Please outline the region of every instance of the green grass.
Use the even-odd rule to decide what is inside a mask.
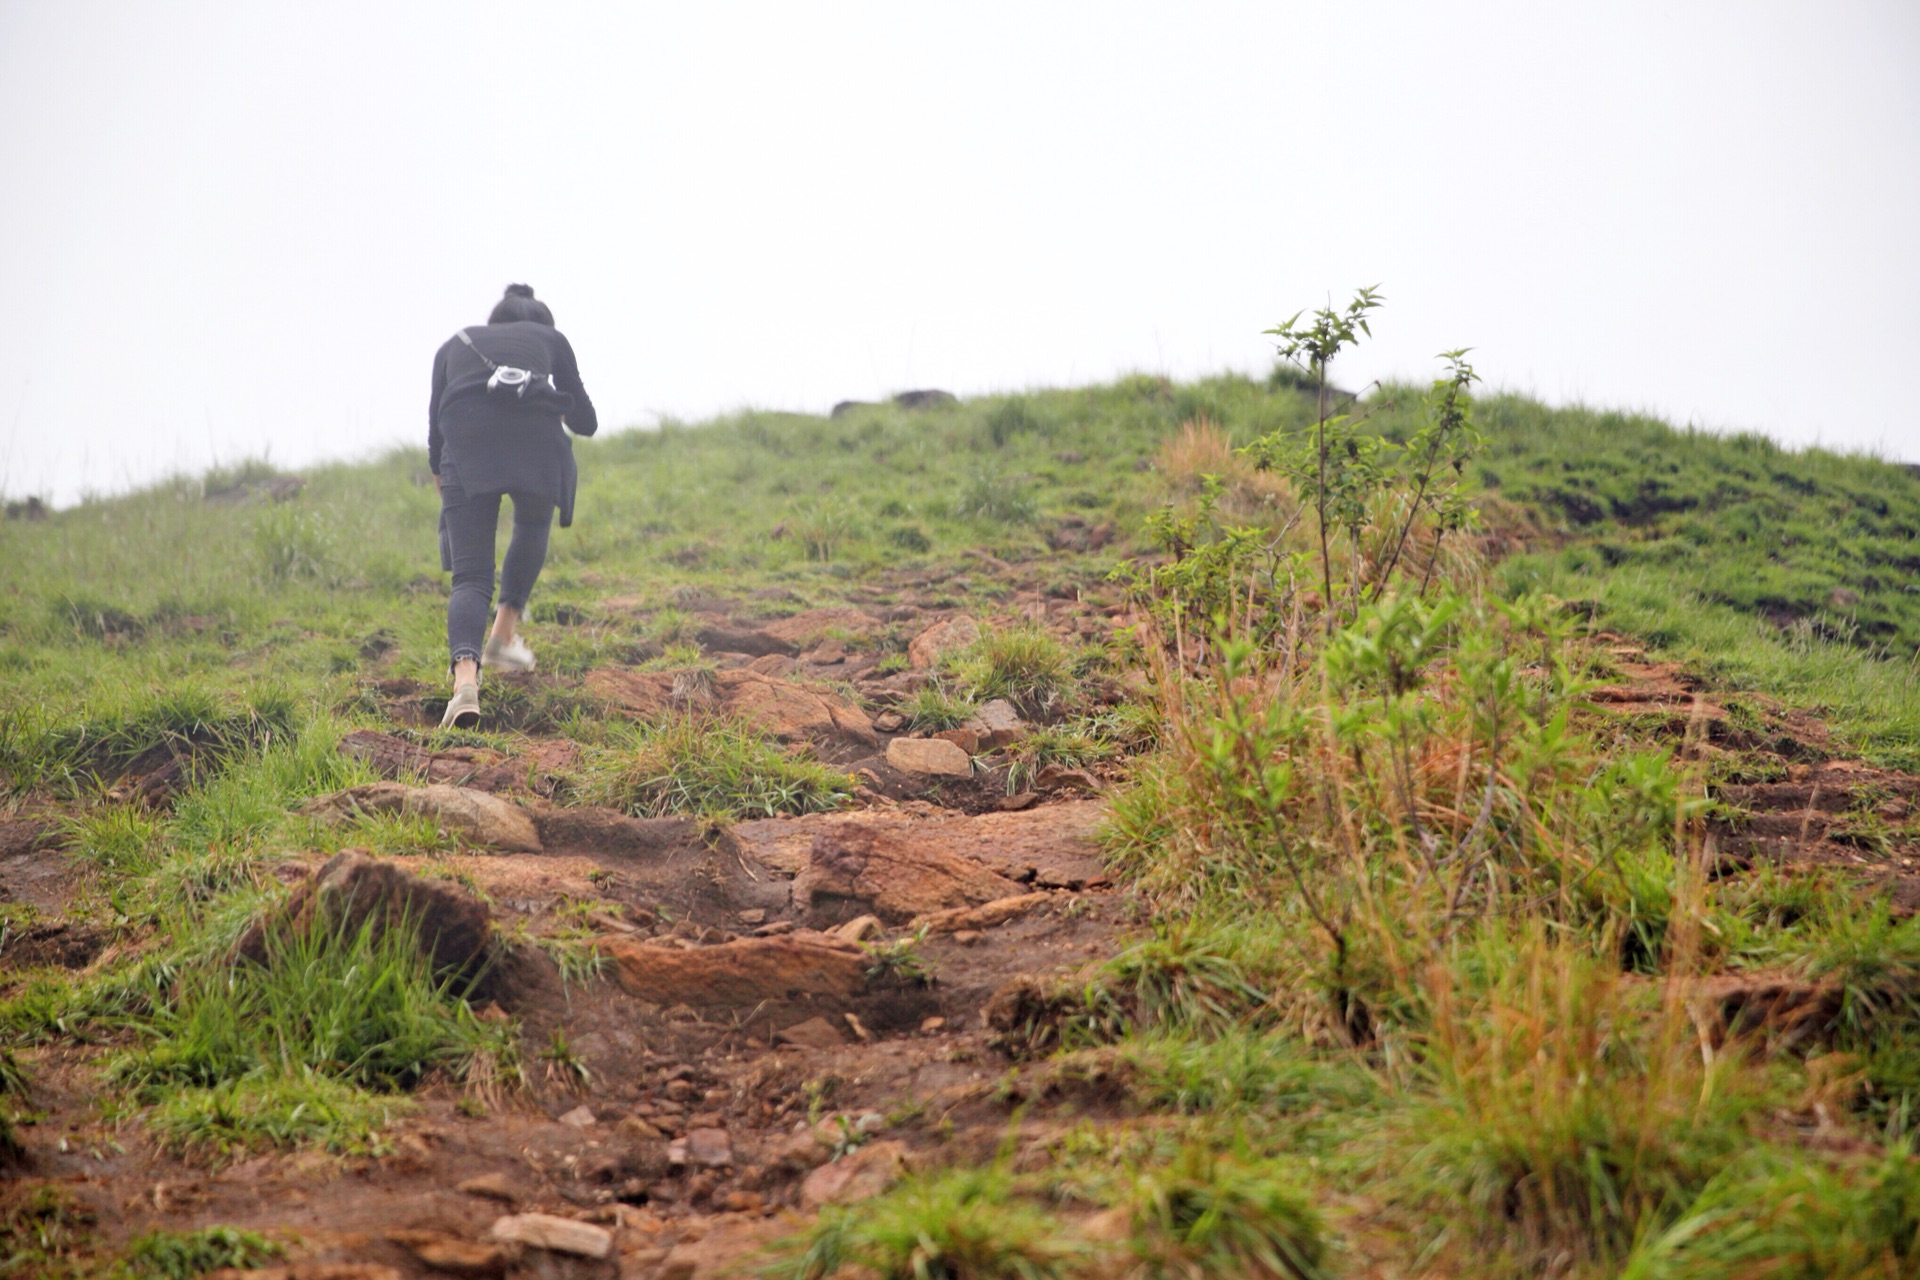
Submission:
[[[128,1273],[137,1280],[192,1280],[200,1275],[223,1268],[255,1269],[264,1266],[285,1253],[285,1247],[252,1231],[228,1227],[211,1227],[189,1232],[156,1231],[136,1236],[128,1245],[123,1259]]]
[[[1414,659],[1395,657],[1392,607],[1364,611],[1324,670],[1312,635],[1297,671],[1275,671],[1273,653],[1152,668],[1150,630],[1085,644],[1019,618],[1022,589],[1100,592],[1166,500],[1193,501],[1199,465],[1235,468],[1222,520],[1271,520],[1279,492],[1186,422],[1206,418],[1235,446],[1309,421],[1298,380],[1130,378],[1103,387],[991,397],[915,415],[882,405],[836,419],[762,412],[582,441],[579,522],[558,534],[528,621],[541,675],[488,682],[488,733],[417,735],[425,744],[520,751],[526,734],[566,734],[584,750],[556,801],[732,819],[838,808],[852,779],[739,723],[685,716],[632,724],[583,691],[595,666],[709,669],[695,642],[717,600],[742,620],[843,603],[965,610],[986,629],[897,710],[917,733],[956,727],[985,699],[1008,697],[1041,726],[1010,752],[1016,787],[1051,763],[1126,775],[1107,819],[1111,867],[1158,922],[1041,995],[1004,1098],[1089,1109],[1058,1170],[1035,1171],[1032,1149],[916,1175],[869,1203],[824,1214],[784,1270],[822,1278],[844,1263],[880,1277],[1318,1275],[1371,1248],[1407,1273],[1681,1276],[1911,1274],[1917,1198],[1902,1148],[1920,1097],[1916,934],[1843,875],[1766,871],[1694,885],[1681,817],[1694,766],[1628,732],[1602,742],[1564,717],[1570,629],[1542,592],[1728,685],[1825,716],[1843,749],[1920,766],[1920,480],[1886,463],[1672,429],[1647,419],[1489,397],[1477,409],[1489,445],[1471,467],[1491,527],[1517,550],[1486,576],[1507,614],[1469,592]],[[371,778],[336,749],[347,731],[435,714],[445,681],[444,606],[421,450],[315,469],[286,503],[246,500],[273,472],[256,463],[0,528],[0,805],[55,804],[86,914],[125,947],[95,971],[6,974],[0,1035],[86,1054],[136,1094],[161,1145],[200,1162],[298,1146],[377,1154],[409,1091],[441,1079],[479,1093],[520,1071],[509,1036],[424,972],[402,937],[322,932],[279,943],[266,966],[227,964],[237,933],[280,893],[274,859],[353,845],[406,854],[450,850],[424,823],[382,819],[319,832],[293,812],[306,798]],[[1827,1061],[1711,1053],[1657,996],[1663,977],[1780,968],[1838,984],[1845,995]],[[5,1226],[43,1265],[66,1265],[86,1224],[51,1200]],[[194,762],[172,801],[151,806],[114,788],[168,752]],[[1865,1156],[1773,1145],[1814,1104]],[[583,1060],[556,1026],[538,1065],[556,1089],[591,1087]],[[602,965],[589,940],[570,930],[544,940],[572,990]],[[153,1243],[153,1275],[216,1264],[220,1239]],[[1404,439],[1421,420],[1415,391],[1387,388],[1371,428]],[[1097,553],[1056,552],[1057,535],[1110,521],[1123,537]],[[911,944],[870,957],[895,982],[929,977]],[[909,625],[864,642],[901,671]],[[1157,701],[1105,704],[1146,673]]]
[[[640,816],[655,817],[676,814],[764,817],[821,811],[840,807],[852,793],[852,779],[804,756],[783,751],[753,727],[732,720],[688,713],[615,729],[590,763],[582,789],[583,796]]]

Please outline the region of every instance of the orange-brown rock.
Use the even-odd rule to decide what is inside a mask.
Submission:
[[[793,900],[818,921],[843,920],[870,912],[891,925],[933,912],[972,906],[1020,894],[1021,885],[978,862],[922,838],[909,823],[879,820],[822,826],[813,839],[806,867],[793,883]]]
[[[781,741],[877,745],[878,738],[867,715],[838,693],[770,676],[749,668],[718,672],[638,672],[606,667],[588,674],[587,690],[633,715],[651,719],[677,710],[702,709],[737,716]]]
[[[963,649],[977,641],[981,635],[979,625],[969,615],[959,615],[928,627],[910,642],[908,652],[911,667],[924,669],[936,666],[943,655]]]
[[[765,938],[748,938],[712,946],[681,949],[650,945],[625,937],[602,938],[597,945],[614,963],[616,979],[624,990],[638,998],[661,1005],[685,1004],[692,1007],[753,1006],[764,1000],[780,1001],[798,997],[848,998],[864,989],[866,960],[862,952],[805,936],[784,935]]]

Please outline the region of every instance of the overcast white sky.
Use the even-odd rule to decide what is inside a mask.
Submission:
[[[508,280],[530,281],[553,307],[610,427],[754,406],[808,410],[924,385],[965,393],[1084,382],[1138,369],[1184,376],[1269,365],[1265,326],[1375,281],[1388,299],[1371,345],[1335,371],[1342,382],[1430,373],[1434,351],[1465,344],[1495,386],[1920,460],[1914,374],[1920,338],[1920,3],[1885,3],[934,4],[163,4],[0,1],[0,491],[71,500],[262,452],[289,466],[423,438],[430,355],[456,326],[479,322]]]

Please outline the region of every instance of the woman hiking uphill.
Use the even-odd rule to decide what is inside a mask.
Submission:
[[[494,307],[486,324],[461,330],[440,347],[434,358],[429,416],[430,463],[442,500],[440,529],[443,567],[453,573],[447,625],[454,688],[441,727],[472,728],[478,724],[480,667],[531,672],[536,659],[516,631],[545,558],[555,509],[562,527],[571,525],[576,474],[568,432],[587,437],[597,432],[597,416],[580,379],[573,349],[554,324],[551,312],[526,285],[513,284]],[[495,539],[502,494],[513,499],[513,533],[500,575],[500,605],[489,635],[485,626],[493,589]]]

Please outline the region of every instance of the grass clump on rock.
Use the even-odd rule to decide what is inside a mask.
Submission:
[[[224,1155],[264,1146],[287,1147],[315,1142],[340,1150],[362,1150],[396,1107],[374,1095],[399,1093],[435,1079],[458,1082],[485,1094],[517,1074],[517,1049],[507,1024],[483,1022],[467,1005],[458,978],[434,976],[412,924],[394,921],[379,929],[371,918],[357,926],[321,922],[307,929],[267,932],[265,963],[202,964],[180,974],[147,1018],[152,1042],[116,1060],[109,1074],[158,1106],[152,1121],[166,1145]]]

